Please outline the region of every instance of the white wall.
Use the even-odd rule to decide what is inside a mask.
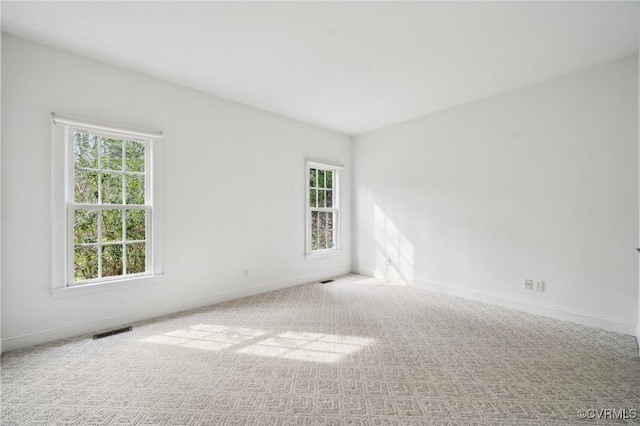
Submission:
[[[3,351],[2,340],[2,284],[2,266],[1,243],[0,246],[0,355]],[[1,65],[1,55],[2,35],[0,32],[0,81],[1,79],[2,68]],[[1,176],[1,160],[2,156],[1,151],[2,139],[0,136],[0,178]],[[1,184],[1,178],[0,181],[0,213],[2,210]],[[1,101],[0,103],[0,135],[1,133],[1,121],[2,114]],[[0,242],[2,241],[1,224],[1,219],[0,222]],[[1,83],[0,85],[0,94],[1,92]]]
[[[337,256],[311,260],[304,259],[304,234],[305,158],[350,164],[350,142],[348,137],[159,80],[137,74],[11,36],[2,35],[2,230],[2,333],[4,351],[230,298],[349,272],[351,268],[350,216],[351,168],[346,167],[343,174],[343,251]],[[158,285],[59,299],[50,297],[51,277],[50,220],[51,112],[130,127],[163,131],[164,242],[163,247],[164,276]],[[247,268],[249,277],[243,279],[241,270]]]
[[[638,190],[638,57],[632,57],[398,124],[354,138],[353,156],[354,176],[354,270],[368,275],[395,276],[400,281],[634,335],[638,314]],[[524,290],[522,284],[524,277],[545,280],[545,292]]]

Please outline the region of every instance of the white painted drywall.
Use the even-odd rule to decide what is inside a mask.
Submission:
[[[394,277],[405,282],[632,334],[638,319],[638,255],[635,251],[638,235],[638,58],[634,56],[430,115],[355,137],[353,150],[354,182],[354,270],[365,274]],[[523,278],[545,280],[545,292],[523,290]]]
[[[350,213],[351,183],[349,137],[242,105],[4,34],[2,38],[2,233],[2,336],[6,350],[115,325],[142,318],[351,271]],[[164,203],[163,256],[164,276],[159,284],[59,299],[50,297],[51,277],[50,220],[51,112],[130,127],[163,131],[163,197]],[[348,165],[343,172],[343,250],[338,256],[304,260],[305,159],[309,158]],[[249,276],[242,279],[242,269],[248,269]]]
[[[3,351],[2,344],[2,266],[1,243],[0,246],[0,355]],[[1,182],[1,174],[2,142],[2,138],[0,137],[0,212],[2,211]],[[2,39],[2,35],[0,32],[0,82],[1,80],[2,68],[1,63]],[[2,108],[0,103],[0,135],[1,135]],[[0,242],[2,241],[1,224],[1,219],[0,222]],[[1,83],[0,85],[0,95],[1,93]]]

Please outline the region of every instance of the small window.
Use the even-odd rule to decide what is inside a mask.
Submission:
[[[54,118],[54,123],[64,127],[65,153],[64,167],[66,223],[64,232],[66,251],[65,285],[70,286],[97,283],[152,274],[153,251],[152,246],[153,200],[152,191],[153,177],[151,163],[153,138],[141,136],[125,130],[100,128],[94,125]]]
[[[339,246],[339,171],[340,167],[317,163],[308,162],[307,169],[307,186],[308,190],[307,201],[308,205],[307,218],[307,254],[320,254],[338,250]]]

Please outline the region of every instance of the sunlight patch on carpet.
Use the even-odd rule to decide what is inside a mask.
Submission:
[[[188,348],[213,351],[225,350],[233,348],[238,353],[322,363],[329,363],[337,361],[346,356],[355,353],[368,346],[375,343],[375,339],[355,336],[335,335],[305,332],[289,331],[270,337],[266,337],[268,332],[255,329],[202,324],[198,324],[186,329],[180,329],[142,339],[140,341],[147,343],[184,347]],[[249,346],[237,347],[245,344]]]
[[[278,335],[274,337],[263,340],[252,345],[241,349],[237,352],[256,355],[323,363],[329,363],[337,361],[347,355],[355,353],[367,346],[375,343],[375,339],[352,336],[330,335],[318,333],[296,332],[289,331]]]

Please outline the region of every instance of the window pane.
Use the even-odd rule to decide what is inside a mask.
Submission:
[[[74,155],[76,167],[89,168],[97,169],[98,165],[98,137],[94,135],[89,135],[84,133],[74,132]]]
[[[317,207],[317,190],[313,189],[311,189],[310,192],[310,207]]]
[[[104,210],[102,213],[102,241],[107,242],[114,242],[123,241],[122,217],[123,211],[121,210]]]
[[[325,232],[323,231],[319,231],[318,234],[318,249],[321,250],[325,249],[326,248],[325,244],[326,244]]]
[[[145,184],[143,175],[126,175],[126,204],[134,204],[145,205]]]
[[[317,198],[318,196],[317,203],[318,203],[317,206],[318,207],[320,208],[325,207],[325,191],[323,190],[318,190],[318,193]]]
[[[123,268],[122,245],[108,245],[102,247],[102,277],[113,276],[123,275]]]
[[[327,222],[326,223],[326,229],[331,230],[333,229],[333,225],[334,213],[332,212],[327,212],[326,215]]]
[[[106,169],[111,170],[122,171],[122,155],[123,141],[118,139],[108,138],[101,138],[100,145],[101,165],[101,169]]]
[[[74,280],[79,281],[98,278],[98,252],[96,246],[75,246],[74,251]]]
[[[130,172],[145,172],[145,147],[144,143],[137,142],[131,141],[126,141],[126,170]]]
[[[315,169],[310,169],[309,187],[314,187],[316,186],[317,170]]]
[[[127,274],[141,273],[145,271],[145,243],[135,243],[126,245],[127,255]]]
[[[318,231],[312,231],[311,236],[311,250],[317,250],[319,249],[318,240]]]
[[[74,200],[76,203],[93,204],[98,203],[98,173],[93,171],[75,170],[74,175]]]
[[[318,226],[319,230],[321,230],[325,229],[326,223],[326,212],[319,212],[318,217],[319,215],[319,221]]]
[[[85,243],[96,243],[98,240],[98,210],[76,210],[74,216],[74,243],[78,244]]]
[[[333,207],[333,191],[329,190],[327,190],[326,193],[326,198],[325,203],[326,201],[326,207]]]
[[[325,170],[325,187],[328,188],[333,188],[333,171],[331,171],[327,170],[326,172]]]
[[[311,230],[314,231],[318,230],[318,225],[319,219],[318,214],[320,213],[316,211],[312,211],[311,214]]]
[[[325,231],[326,241],[326,248],[331,249],[335,247],[334,244],[334,235],[333,231]]]
[[[103,204],[122,204],[122,174],[102,173],[102,198],[101,200]]]
[[[325,171],[323,170],[318,170],[317,173],[318,178],[317,187],[320,188],[324,188],[324,175]]]
[[[146,224],[146,210],[126,210],[126,237],[128,241],[137,240],[145,240],[146,232],[145,234]]]

